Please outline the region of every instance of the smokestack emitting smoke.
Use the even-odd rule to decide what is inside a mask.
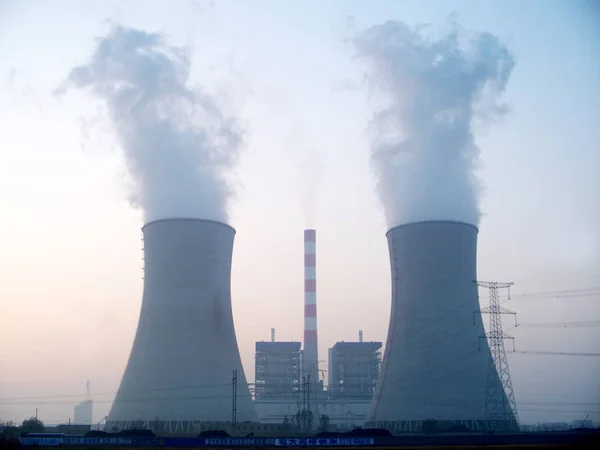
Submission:
[[[130,197],[132,204],[143,209],[145,222],[177,217],[209,219],[227,223],[227,200],[232,191],[225,178],[227,170],[237,162],[241,139],[241,133],[234,119],[225,116],[216,99],[205,92],[187,86],[190,73],[189,53],[183,48],[167,45],[161,35],[114,25],[107,35],[98,41],[92,60],[87,64],[72,69],[65,84],[55,91],[60,94],[70,87],[88,88],[107,104],[108,113],[124,154],[128,171],[132,179],[133,191]]]
[[[389,227],[426,220],[454,220],[477,225],[480,217],[479,202],[479,183],[475,175],[479,152],[472,135],[473,119],[488,119],[507,110],[498,100],[504,91],[515,63],[509,50],[493,35],[484,32],[467,40],[454,24],[447,35],[434,39],[424,33],[430,29],[422,26],[411,28],[401,22],[390,21],[372,27],[355,37],[354,43],[359,55],[367,61],[367,79],[372,92],[382,95],[382,101],[373,118],[369,128],[372,140],[371,163],[378,179],[378,193],[383,204]]]
[[[305,286],[304,291],[305,302],[304,313],[304,348],[303,363],[305,367],[304,373],[311,376],[312,382],[318,382],[318,344],[317,321],[316,286],[316,231],[308,229],[304,231],[304,282]]]

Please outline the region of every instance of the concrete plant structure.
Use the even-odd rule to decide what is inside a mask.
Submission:
[[[328,395],[330,399],[341,399],[364,400],[371,401],[380,371],[382,342],[365,342],[361,340],[357,342],[337,342],[329,351],[329,357],[328,374],[329,378],[328,389]]]
[[[301,342],[278,342],[274,341],[268,342],[255,342],[255,397],[256,401],[271,399],[281,400],[286,399],[297,403],[302,389]]]
[[[473,430],[490,430],[514,429],[517,425],[515,420],[498,421],[491,417],[485,406],[490,387],[500,395],[505,395],[493,363],[480,314],[473,314],[480,309],[477,286],[474,282],[477,278],[476,261],[478,228],[469,224],[445,221],[432,221],[402,225],[389,230],[387,234],[392,278],[392,301],[390,322],[380,376],[366,419],[367,425],[386,428],[395,433],[420,431],[424,420],[435,420],[442,423],[463,425]]]
[[[161,422],[161,428],[191,427],[198,422],[226,422],[232,420],[232,372],[237,369],[237,422],[257,420],[240,357],[233,322],[230,288],[231,263],[235,230],[230,226],[213,221],[192,219],[165,219],[146,224],[143,228],[145,270],[143,298],[138,326],[130,356],[117,394],[107,420],[107,431],[131,427],[133,422]]]

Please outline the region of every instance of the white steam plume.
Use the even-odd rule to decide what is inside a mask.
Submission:
[[[166,218],[198,218],[227,222],[227,201],[232,192],[226,178],[229,169],[237,162],[241,141],[241,133],[234,119],[225,116],[215,99],[205,92],[188,87],[190,71],[190,59],[185,49],[167,45],[161,35],[115,25],[105,37],[99,39],[92,60],[88,64],[72,68],[66,82],[55,93],[60,94],[69,88],[86,88],[106,103],[109,117],[123,152],[133,188],[130,199],[133,204],[143,210],[145,222]]]
[[[510,51],[493,35],[482,33],[466,39],[454,25],[444,36],[432,38],[428,27],[411,28],[400,22],[390,21],[371,28],[355,36],[353,41],[359,56],[367,61],[366,79],[372,92],[382,99],[368,128],[372,139],[371,163],[378,180],[378,193],[384,206],[388,227],[426,220],[455,220],[477,225],[480,217],[479,202],[479,183],[475,175],[479,153],[473,137],[473,123],[476,118],[485,121],[505,112],[508,108],[500,102],[515,63]]]

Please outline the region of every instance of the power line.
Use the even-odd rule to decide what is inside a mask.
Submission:
[[[563,352],[541,351],[531,350],[517,351],[510,352],[513,353],[523,354],[540,355],[563,356],[571,356],[592,357],[596,357],[600,356],[600,353],[586,352]]]
[[[146,398],[132,398],[119,400],[118,403],[126,403],[137,402],[141,403],[159,401],[183,401],[207,399],[231,399],[231,393],[224,393],[217,395],[196,396],[174,397]],[[53,405],[56,404],[66,404],[71,405],[71,401],[40,401],[30,400],[32,401],[20,402],[6,402],[2,404],[9,405],[45,404]],[[94,403],[106,404],[107,403],[113,403],[113,400],[108,400],[95,400]],[[246,394],[236,394],[236,398],[247,397],[251,397],[251,393]],[[227,383],[226,386],[231,387],[231,383]]]
[[[509,301],[518,299],[523,300],[559,299],[568,298],[581,298],[600,297],[600,287],[594,286],[591,287],[566,289],[549,291],[543,291],[515,294],[511,294],[510,298],[505,301]]]
[[[213,384],[195,385],[171,388],[167,388],[145,389],[137,392],[161,392],[180,391],[204,389],[228,386],[231,384],[229,383],[221,383],[217,384]],[[43,396],[29,397],[16,397],[0,398],[0,404],[7,402],[26,400],[62,399],[71,398],[80,398],[82,394],[68,394],[64,395]],[[110,392],[96,393],[95,396],[109,396],[116,395],[116,391]]]
[[[600,321],[574,321],[572,322],[545,322],[535,323],[520,323],[515,327],[547,327],[551,328],[556,327],[574,327],[600,327]]]
[[[593,286],[591,287],[577,288],[573,288],[558,290],[546,291],[525,293],[521,294],[517,294],[517,296],[530,296],[549,295],[572,294],[581,293],[600,292],[600,286]],[[511,296],[514,297],[515,295]]]
[[[580,402],[550,401],[536,401],[527,400],[520,402],[520,405],[533,406],[542,406],[546,405],[561,406],[577,406],[584,408],[597,405],[597,403],[584,401]],[[459,404],[463,405],[470,401],[462,396],[457,396],[455,401],[451,401],[447,400],[443,401],[432,398],[423,400],[427,405],[445,406],[449,406],[451,407]],[[200,399],[221,399],[230,398],[230,394],[225,394],[223,395],[198,396],[170,399],[174,401],[180,401]],[[587,409],[583,409],[579,410],[573,410],[569,411],[565,410],[553,410],[556,412],[587,412]],[[127,401],[141,402],[148,401],[154,401],[151,399],[131,399]],[[520,407],[519,410],[536,411],[534,408]],[[550,410],[546,409],[539,409],[539,411],[549,412]],[[100,403],[108,403],[109,401],[105,400]],[[249,395],[241,394],[242,397],[246,397]],[[56,402],[57,404],[66,403],[68,402]],[[51,402],[46,402],[49,404],[54,404]]]
[[[518,301],[521,302],[524,300],[530,301],[537,300],[563,300],[583,299],[600,298],[600,292],[598,293],[591,293],[585,294],[581,293],[575,294],[549,295],[541,296],[526,296],[519,299]],[[506,299],[506,302],[513,300],[516,298]]]

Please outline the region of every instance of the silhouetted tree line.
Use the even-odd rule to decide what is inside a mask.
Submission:
[[[44,432],[45,428],[43,422],[35,417],[33,417],[24,420],[21,425],[17,425],[12,422],[0,423],[4,427],[1,434],[3,438],[18,438],[20,435],[28,433],[40,433]]]
[[[21,425],[17,425],[12,422],[0,423],[3,428],[0,437],[0,446],[4,449],[20,448],[19,438],[21,435],[29,433],[39,433],[44,432],[45,428],[43,422],[38,419],[33,417],[24,420]]]

